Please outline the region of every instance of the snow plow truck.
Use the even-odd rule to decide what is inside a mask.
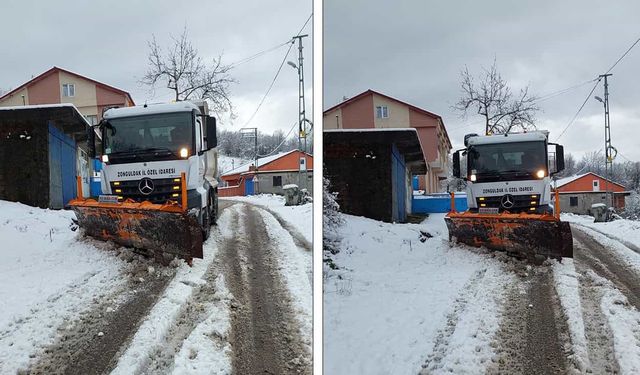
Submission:
[[[90,236],[146,251],[163,261],[177,257],[184,259],[190,264],[193,258],[203,258],[202,244],[208,237],[217,215],[217,152],[216,119],[208,115],[207,102],[182,102],[109,109],[104,113],[102,121],[88,132],[89,153],[91,157],[100,156],[102,164],[100,174],[102,195],[83,200],[81,193],[68,204],[75,211],[79,226]],[[96,133],[100,139],[96,148]]]
[[[464,141],[465,148],[453,153],[453,176],[466,180],[467,212],[455,212],[455,205],[445,218],[450,239],[473,246],[505,251],[519,257],[539,262],[547,258],[573,257],[573,244],[570,224],[560,220],[558,196],[555,197],[555,207],[552,207],[551,176],[564,169],[564,154],[562,145],[548,143],[548,131],[532,131],[530,132],[480,136],[476,134],[466,134]]]

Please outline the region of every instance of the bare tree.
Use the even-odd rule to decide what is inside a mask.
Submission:
[[[539,110],[535,102],[537,98],[529,95],[528,86],[523,89],[515,96],[511,91],[506,82],[497,71],[495,59],[490,69],[483,68],[484,73],[477,84],[467,67],[461,72],[461,80],[462,96],[453,108],[462,112],[463,118],[472,110],[485,118],[485,134],[505,134],[517,129],[524,130],[535,130],[535,112]]]
[[[148,60],[149,66],[147,72],[140,82],[154,87],[157,82],[166,82],[168,88],[174,91],[176,101],[192,99],[208,99],[212,105],[212,110],[217,113],[229,112],[233,115],[233,107],[229,97],[229,88],[231,84],[236,82],[229,74],[231,66],[222,64],[222,55],[214,58],[211,64],[206,64],[198,54],[197,50],[187,38],[187,31],[186,27],[178,38],[171,36],[173,43],[165,53],[156,40],[155,35],[152,40],[148,42],[149,50]]]

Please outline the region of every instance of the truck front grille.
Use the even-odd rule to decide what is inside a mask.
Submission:
[[[114,195],[118,196],[120,201],[127,199],[131,199],[137,202],[149,201],[149,202],[157,204],[164,204],[170,200],[180,202],[182,193],[181,190],[181,183],[180,178],[167,178],[165,179],[151,179],[153,186],[153,190],[148,194],[143,194],[139,188],[141,180],[119,181],[111,182],[111,189]]]
[[[540,197],[537,195],[512,195],[513,206],[510,208],[503,207],[501,203],[503,196],[480,197],[476,198],[477,208],[497,208],[501,211],[517,212],[534,211],[530,208],[536,208],[539,204]]]

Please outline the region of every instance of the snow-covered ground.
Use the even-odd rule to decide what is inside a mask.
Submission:
[[[112,290],[123,286],[127,279],[122,276],[127,264],[115,256],[115,251],[107,251],[111,245],[81,237],[72,222],[74,214],[68,211],[45,210],[11,202],[0,201],[0,296],[0,373],[12,373],[28,363],[30,355],[53,341],[57,333],[57,327],[91,307],[93,300],[102,298]]]
[[[493,354],[490,343],[498,326],[505,287],[515,277],[503,271],[495,260],[462,247],[450,246],[442,214],[434,214],[423,224],[391,224],[347,215],[339,233],[343,238],[342,251],[333,258],[340,269],[325,275],[324,292],[324,369],[327,374],[406,374],[419,372],[428,359],[433,359],[429,372],[482,373]],[[432,234],[432,238],[424,238],[424,233]]]
[[[308,203],[298,206],[285,206],[285,197],[274,194],[258,194],[260,195],[231,197],[228,199],[247,202],[257,205],[263,206],[267,208],[278,215],[287,222],[291,224],[298,232],[304,236],[307,241],[311,242],[313,235],[312,231],[313,225],[312,226],[313,218],[312,220],[313,204]]]
[[[582,225],[606,235],[621,242],[630,244],[636,247],[640,248],[640,221],[629,220],[625,219],[619,219],[612,221],[595,223],[593,217],[585,215],[579,215],[568,213],[564,213],[560,215],[562,220]]]
[[[220,175],[222,175],[242,165],[246,164],[250,161],[247,159],[219,154],[218,157],[218,171]]]
[[[73,222],[74,212],[61,210],[45,210],[11,202],[0,201],[0,365],[0,374],[11,374],[36,366],[44,366],[33,371],[45,372],[77,357],[90,344],[103,340],[116,350],[114,374],[149,373],[195,374],[232,373],[233,342],[230,336],[233,319],[232,304],[238,306],[230,284],[228,265],[223,254],[235,250],[227,244],[242,240],[248,230],[243,219],[249,208],[248,204],[236,204],[223,210],[209,240],[203,245],[204,259],[194,259],[192,268],[182,261],[174,260],[168,268],[113,244],[85,237]],[[311,252],[300,247],[297,240],[283,227],[299,228],[300,235],[311,241],[311,205],[297,206],[291,210],[280,207],[281,200],[269,198],[258,202],[270,211],[279,213],[279,220],[265,209],[254,209],[265,226],[254,231],[265,231],[275,254],[274,271],[280,275],[291,298],[293,315],[307,353],[304,357],[310,362],[312,317],[311,300]],[[105,325],[120,327],[121,320],[109,321],[111,316],[120,316],[126,321],[133,310],[140,312],[134,331],[128,331],[119,340],[100,330]],[[157,294],[146,294],[148,307],[138,310],[139,286],[150,285],[152,280],[163,280]],[[266,246],[268,241],[249,241],[246,246]],[[309,221],[308,228],[298,224]]]

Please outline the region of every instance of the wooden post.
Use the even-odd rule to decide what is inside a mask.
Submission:
[[[184,211],[186,211],[188,207],[187,204],[187,190],[186,177],[186,173],[182,171],[181,176],[181,204]]]
[[[77,188],[77,199],[83,199],[82,183],[81,176],[76,176]]]
[[[451,206],[450,212],[453,213],[457,212],[456,211],[455,202],[455,194],[452,190],[452,192],[450,192]]]
[[[555,206],[554,204],[555,217],[558,219],[560,219],[560,210],[559,193],[557,189],[555,191]]]

